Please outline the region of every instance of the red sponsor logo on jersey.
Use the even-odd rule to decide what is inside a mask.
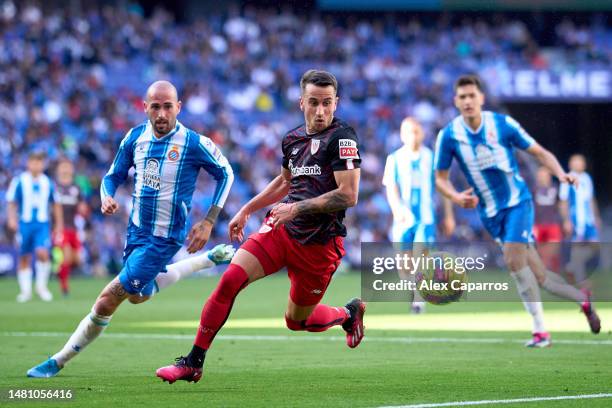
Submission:
[[[347,147],[343,147],[345,148],[340,148],[340,158],[345,159],[357,159],[358,157],[358,150],[357,148]]]
[[[358,159],[358,150],[356,141],[349,139],[339,139],[339,154],[341,159]]]

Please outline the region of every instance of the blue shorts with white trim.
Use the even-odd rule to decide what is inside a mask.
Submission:
[[[158,273],[166,273],[166,266],[182,246],[173,239],[154,236],[148,232],[142,230],[130,223],[128,228],[127,241],[124,253],[124,266],[119,275],[119,279],[126,292],[133,294],[150,295],[153,290],[155,284],[154,280]]]

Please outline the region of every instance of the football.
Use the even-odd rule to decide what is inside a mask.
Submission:
[[[455,268],[455,257],[447,252],[435,252],[430,254],[426,257],[427,261],[422,269],[417,271],[415,279],[417,288],[423,299],[432,304],[442,305],[457,301],[461,298],[463,291],[461,288],[463,283],[467,282],[467,275],[465,271],[457,272]]]

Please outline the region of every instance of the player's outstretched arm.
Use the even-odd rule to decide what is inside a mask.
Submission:
[[[13,201],[9,201],[7,207],[7,226],[10,232],[13,233],[17,232],[18,226],[17,204]]]
[[[115,213],[119,206],[113,198],[117,189],[127,178],[129,170],[133,165],[133,143],[135,139],[140,133],[134,133],[134,127],[126,134],[121,143],[111,166],[101,182],[100,188],[101,206],[101,210],[103,214],[107,215]]]
[[[435,182],[437,190],[445,197],[454,203],[464,208],[475,208],[479,201],[477,196],[473,194],[473,187],[460,192],[456,190],[450,181],[449,176],[449,170],[437,170],[435,173]]]
[[[542,166],[546,167],[561,183],[565,183],[574,184],[576,181],[575,177],[565,172],[555,156],[549,151],[537,143],[534,143],[525,150],[536,158]]]
[[[64,220],[62,206],[60,203],[56,202],[54,204],[53,202],[54,226],[54,231],[59,238],[63,235],[64,227]]]
[[[264,189],[264,190],[257,195],[244,205],[243,207],[249,214],[273,204],[279,201],[288,194],[291,180],[291,174],[289,170],[285,168],[281,168],[281,174],[271,181]]]
[[[280,174],[275,178],[258,194],[246,203],[232,219],[228,226],[230,240],[237,241],[242,241],[244,237],[243,229],[248,219],[252,213],[278,202],[288,194],[290,185],[291,175],[290,171],[283,167]]]
[[[442,198],[443,212],[444,216],[442,226],[443,231],[444,235],[448,237],[452,235],[456,227],[456,223],[453,210],[452,201],[443,195]]]
[[[12,179],[8,189],[6,193],[7,207],[7,224],[8,230],[12,233],[17,232],[18,226],[18,217],[17,196],[21,194],[16,191],[20,191],[18,177]]]
[[[562,221],[563,231],[567,237],[571,237],[573,232],[573,226],[569,214],[569,207],[567,199],[561,198],[558,205],[559,211]],[[562,188],[564,188],[563,186],[562,184]]]
[[[404,220],[405,214],[402,207],[399,190],[397,184],[393,183],[385,186],[387,201],[390,207],[393,214],[394,219],[398,222],[403,222]]]
[[[270,215],[274,220],[274,228],[289,221],[299,215],[317,213],[326,213],[340,211],[356,205],[358,200],[360,173],[360,168],[349,170],[334,171],[334,177],[338,187],[317,197],[289,204],[281,203],[273,208]]]

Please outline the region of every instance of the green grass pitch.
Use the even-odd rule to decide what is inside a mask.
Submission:
[[[26,370],[57,351],[89,309],[106,281],[78,279],[72,282],[72,295],[66,299],[59,297],[56,281],[50,282],[56,299],[50,304],[36,299],[26,304],[16,304],[17,283],[14,279],[0,279],[0,406],[99,407],[248,406],[271,407],[363,407],[597,394],[612,392],[612,304],[598,304],[604,323],[601,335],[592,336],[576,306],[568,303],[545,304],[546,318],[553,335],[553,347],[546,349],[526,349],[521,343],[529,337],[530,320],[520,303],[460,303],[444,306],[429,305],[425,315],[408,315],[408,303],[369,303],[366,315],[366,339],[357,349],[351,350],[345,345],[342,331],[338,326],[324,333],[291,332],[285,328],[283,318],[289,286],[287,277],[280,274],[255,283],[240,294],[226,327],[221,332],[208,354],[203,379],[198,383],[163,383],[154,375],[156,368],[172,363],[174,358],[190,350],[202,305],[219,278],[195,278],[180,282],[141,305],[123,304],[104,334],[71,362],[56,378],[42,380],[25,378]],[[340,305],[359,293],[359,274],[336,275],[324,300],[327,304]],[[6,398],[10,389],[71,389],[75,397],[70,401],[11,401]],[[573,407],[611,407],[612,397],[602,398],[515,403],[502,406]]]

